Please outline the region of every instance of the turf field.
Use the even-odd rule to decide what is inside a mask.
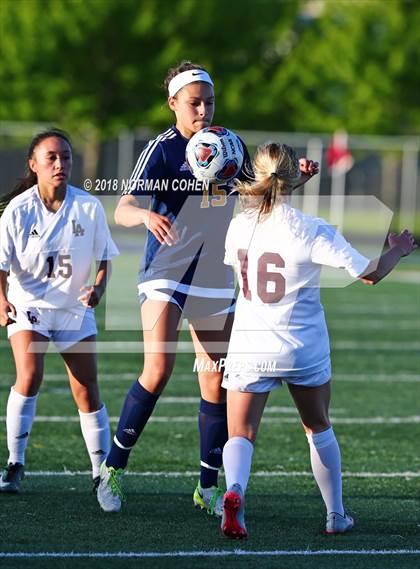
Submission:
[[[342,289],[324,289],[323,294],[332,342],[334,381],[331,413],[342,452],[345,504],[357,522],[353,532],[343,536],[324,536],[324,508],[310,472],[308,447],[286,387],[272,393],[254,454],[253,473],[248,491],[247,522],[250,538],[244,542],[229,542],[219,535],[217,520],[192,508],[192,492],[197,481],[198,449],[197,414],[198,388],[192,372],[193,356],[185,343],[179,355],[175,373],[130,460],[130,474],[125,480],[127,500],[120,515],[107,515],[99,510],[88,475],[89,463],[80,432],[80,427],[59,357],[55,354],[47,355],[45,380],[27,455],[27,475],[20,495],[0,495],[0,567],[93,567],[185,567],[205,568],[228,563],[230,567],[286,568],[339,567],[343,568],[418,568],[420,555],[420,389],[418,352],[420,344],[420,296],[415,255],[411,257],[387,280],[373,288],[358,284]],[[125,393],[141,366],[141,354],[125,354],[121,342],[100,355],[100,372],[102,395],[115,426]],[[4,422],[5,406],[14,371],[6,336],[2,329],[0,339],[1,370],[0,374],[1,460],[7,459]],[[136,331],[101,331],[100,341],[134,342],[139,338]],[[97,318],[103,326],[103,308]]]

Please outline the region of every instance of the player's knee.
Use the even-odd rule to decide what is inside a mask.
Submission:
[[[222,379],[222,374],[218,372],[199,372],[198,375],[200,386],[204,386],[206,390],[212,391],[219,394],[222,389],[221,387]]]
[[[303,428],[306,434],[315,434],[320,433],[330,428],[331,424],[327,416],[324,418],[320,418],[316,420],[310,421],[302,421]]]
[[[16,382],[14,388],[18,393],[26,397],[31,397],[37,394],[39,390],[42,380],[42,374],[39,370],[35,369],[28,369],[17,374]]]
[[[229,425],[229,439],[235,437],[239,437],[247,439],[254,445],[256,439],[257,433],[257,429],[250,425]]]
[[[98,410],[102,406],[100,398],[99,389],[97,383],[93,382],[92,384],[86,383],[87,384],[77,383],[73,382],[72,387],[72,391],[73,397],[77,406],[82,412],[86,413],[90,413]]]
[[[141,378],[141,382],[147,390],[149,385],[154,388],[150,391],[155,391],[155,389],[162,385],[163,387],[167,382],[172,374],[173,368],[172,363],[167,361],[163,359],[149,363],[145,366]]]
[[[101,402],[100,398],[92,398],[90,399],[84,399],[76,402],[78,409],[83,413],[94,413],[100,410],[103,406],[102,402]]]
[[[213,403],[226,403],[226,390],[221,386],[222,380],[222,374],[218,372],[201,372],[198,374],[199,378],[200,390],[202,398],[207,401]]]
[[[220,387],[222,380],[222,375],[220,372],[216,371],[213,372],[211,371],[207,372],[199,372],[199,374],[198,374],[200,382],[202,381],[208,384],[213,386],[218,389]]]

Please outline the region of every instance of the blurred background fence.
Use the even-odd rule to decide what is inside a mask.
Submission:
[[[145,141],[165,129],[174,119],[168,108],[163,83],[169,69],[188,59],[207,68],[215,83],[216,106],[215,121],[239,133],[252,151],[266,139],[279,139],[296,147],[299,152],[321,162],[321,175],[308,183],[299,204],[311,213],[329,211],[331,221],[341,225],[346,197],[373,195],[395,213],[392,220],[394,230],[409,226],[420,236],[419,214],[420,60],[420,2],[416,0],[212,0],[205,5],[199,0],[0,0],[0,194],[10,190],[24,168],[25,151],[32,136],[45,126],[56,126],[69,132],[76,148],[72,183],[82,186],[85,179],[100,180],[101,188],[115,187],[128,177]],[[355,215],[353,219],[366,227],[376,222]]]
[[[394,230],[410,227],[420,236],[419,158],[420,136],[350,135],[346,137],[343,155],[348,160],[332,162],[330,156],[335,147],[334,138],[331,134],[240,130],[236,132],[243,138],[252,154],[258,145],[268,140],[276,140],[288,143],[295,148],[300,156],[307,156],[321,163],[320,175],[306,184],[305,190],[297,193],[302,195],[299,205],[307,212],[315,215],[324,214],[328,196],[338,199],[337,205],[330,203],[328,209],[338,226],[342,215],[339,198],[343,196],[374,196],[393,212],[392,226]],[[157,132],[144,128],[131,131],[122,131],[120,135],[101,142],[99,146],[95,170],[87,161],[90,153],[86,151],[86,140],[81,135],[74,140],[75,150],[72,184],[82,187],[86,178],[92,179],[93,189],[99,195],[115,195],[123,186],[123,181],[129,178],[139,154],[146,143]],[[36,133],[51,125],[46,124],[0,121],[0,156],[1,194],[11,190],[19,177],[23,175],[28,141]],[[322,198],[322,208],[318,197]]]

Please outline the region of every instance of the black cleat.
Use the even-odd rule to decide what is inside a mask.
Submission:
[[[19,463],[9,463],[4,469],[0,478],[0,492],[9,493],[18,493],[19,491],[21,481],[24,477],[24,466]]]
[[[100,475],[96,476],[98,477],[93,478],[93,482],[92,493],[96,495],[97,493],[98,487],[100,483]]]

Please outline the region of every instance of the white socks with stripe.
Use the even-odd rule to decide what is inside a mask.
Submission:
[[[223,462],[227,489],[235,483],[241,484],[240,485],[245,494],[250,474],[254,445],[247,439],[243,437],[233,437],[228,440],[225,445],[223,451]]]
[[[7,443],[9,454],[8,463],[16,463],[25,464],[25,453],[36,410],[36,404],[38,395],[27,397],[20,394],[12,387],[8,398],[6,415]]]
[[[100,470],[100,466],[108,454],[110,449],[110,432],[109,421],[105,404],[99,410],[91,413],[86,413],[79,411],[81,429],[92,466],[92,478],[98,477]]]
[[[35,414],[38,395],[27,397],[20,394],[12,387],[8,398],[6,423],[7,433],[7,444],[9,452],[8,462],[25,464],[25,453]],[[98,476],[101,464],[108,454],[110,447],[110,427],[106,407],[104,406],[94,413],[84,413],[79,410],[81,429],[92,465],[92,471],[93,477]]]
[[[327,513],[335,512],[344,515],[344,509],[342,499],[341,459],[339,446],[331,426],[329,429],[320,433],[310,434],[306,434],[310,448],[310,455],[312,470],[316,481],[327,509]]]

